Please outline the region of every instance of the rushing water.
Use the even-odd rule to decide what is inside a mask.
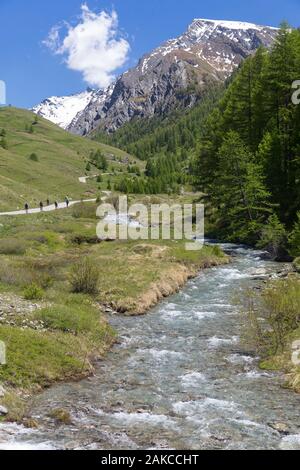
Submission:
[[[52,388],[36,398],[33,408],[33,416],[38,419],[41,427],[37,430],[12,429],[7,443],[0,443],[1,448],[113,449],[280,449],[300,449],[300,396],[283,388],[281,375],[259,371],[256,358],[246,353],[240,342],[243,321],[234,297],[243,290],[260,283],[258,276],[278,270],[278,265],[261,259],[259,253],[240,247],[225,245],[226,249],[231,249],[234,257],[231,265],[215,268],[201,273],[178,294],[164,301],[146,316],[134,318],[111,316],[110,321],[120,334],[120,343],[97,368],[95,376],[79,383],[63,384]],[[71,412],[74,424],[57,426],[47,415],[52,408],[65,408]],[[285,436],[274,429],[276,423],[283,423],[288,431]]]

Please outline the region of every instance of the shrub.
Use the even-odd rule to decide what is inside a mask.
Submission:
[[[274,260],[279,259],[286,255],[287,235],[284,227],[282,223],[278,219],[277,215],[273,215],[269,218],[268,222],[261,232],[261,237],[259,243],[256,245],[260,248],[266,249],[271,255]]]
[[[58,408],[60,409],[56,409],[52,410],[49,414],[49,417],[55,419],[58,424],[70,425],[72,424],[72,420],[71,415],[69,412],[69,411],[62,409]]]
[[[72,270],[71,275],[71,289],[73,293],[96,294],[98,291],[99,271],[98,267],[92,259],[88,258],[84,258],[83,260],[75,264]]]
[[[258,351],[265,357],[282,353],[287,345],[289,335],[300,327],[300,284],[298,279],[290,278],[291,279],[275,281],[268,287],[261,292],[257,294],[250,292],[245,296],[250,330],[250,335]]]
[[[90,203],[85,204],[83,203],[79,203],[81,204],[77,204],[72,207],[72,217],[76,219],[86,218],[95,219],[96,217],[96,209],[95,205]]]
[[[43,291],[38,285],[33,283],[25,288],[23,293],[25,300],[41,300],[43,297]]]
[[[215,245],[211,247],[210,246],[212,253],[212,255],[219,257],[224,257],[224,253],[220,247],[221,246]]]
[[[30,160],[34,162],[38,162],[39,160],[39,159],[36,153],[32,153],[29,157],[29,161]]]
[[[97,244],[101,243],[102,239],[101,241],[95,234],[95,236],[91,236],[82,234],[76,234],[71,237],[71,241],[72,243],[80,246],[81,245],[85,243],[89,245]]]

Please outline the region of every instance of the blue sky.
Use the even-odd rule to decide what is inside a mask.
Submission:
[[[7,101],[15,106],[22,107],[30,107],[49,96],[71,94],[85,89],[87,85],[82,72],[68,68],[63,54],[54,54],[43,42],[48,36],[52,28],[66,21],[74,28],[78,22],[84,0],[43,0],[0,0],[0,16],[1,20],[0,37],[1,52],[0,71],[0,79],[7,83]],[[103,10],[110,12],[114,9],[118,16],[120,31],[116,41],[123,41],[120,47],[130,43],[130,51],[125,54],[126,61],[112,73],[117,74],[134,65],[142,55],[157,46],[163,41],[181,34],[193,18],[202,18],[236,20],[276,26],[284,19],[288,20],[292,26],[300,26],[300,0],[252,0],[246,3],[239,0],[115,0],[87,0],[86,3],[90,10],[98,13]],[[65,27],[60,32],[62,39],[67,35]],[[107,75],[106,74],[101,82],[105,82]]]

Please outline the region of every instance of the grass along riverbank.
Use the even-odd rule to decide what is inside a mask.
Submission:
[[[228,262],[228,258],[216,247],[206,247],[199,251],[186,251],[184,241],[116,241],[99,243],[95,236],[96,220],[96,204],[90,204],[85,207],[77,206],[61,212],[36,214],[15,218],[1,217],[0,234],[0,340],[5,342],[7,349],[7,366],[0,366],[0,381],[6,392],[0,399],[0,405],[8,409],[7,419],[20,421],[26,413],[23,397],[28,396],[57,381],[79,379],[92,373],[94,360],[102,357],[114,342],[116,337],[105,318],[106,311],[115,311],[128,315],[143,314],[161,299],[175,292],[201,269]]]
[[[286,386],[300,393],[300,279],[299,275],[295,274],[286,279],[277,280],[272,282],[262,291],[257,294],[250,293],[247,300],[248,328],[248,342],[253,345],[261,358],[260,367],[265,370],[284,371],[286,375]]]

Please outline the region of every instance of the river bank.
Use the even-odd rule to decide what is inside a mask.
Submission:
[[[109,315],[110,324],[119,334],[119,339],[104,361],[97,364],[94,376],[80,382],[60,384],[36,396],[31,406],[31,418],[37,421],[38,429],[27,430],[23,428],[13,430],[4,438],[0,427],[0,448],[105,449],[221,449],[300,449],[300,427],[297,413],[300,403],[300,396],[283,388],[284,378],[280,373],[259,370],[259,357],[248,352],[243,344],[244,318],[235,299],[248,289],[260,289],[266,280],[278,271],[278,264],[263,260],[260,253],[240,247],[226,245],[225,249],[231,250],[232,264],[201,272],[178,293],[164,300],[145,316]],[[49,410],[60,408],[69,413],[71,424],[61,423],[49,415]]]
[[[296,392],[300,393],[300,320],[299,316],[300,308],[300,277],[295,271],[281,275],[281,279],[272,280],[260,291],[246,294],[246,312],[248,319],[248,340],[255,348],[260,357],[260,368],[263,370],[284,371],[286,378],[286,382],[285,386]]]
[[[0,338],[7,346],[7,365],[0,368],[0,381],[6,393],[0,396],[3,419],[20,422],[26,416],[28,399],[35,393],[60,381],[78,380],[93,374],[98,360],[104,357],[116,340],[115,333],[106,320],[106,315],[119,311],[126,315],[141,315],[163,299],[177,291],[201,270],[219,264],[228,263],[229,259],[216,247],[205,247],[199,252],[186,252],[183,242],[160,241],[147,243],[133,242],[117,242],[95,243],[93,235],[95,229],[94,208],[87,214],[85,208],[82,215],[79,206],[63,213],[39,214],[32,225],[32,220],[21,216],[18,221],[4,218],[1,228],[0,251],[1,262],[0,273]],[[94,295],[71,294],[71,278],[73,266],[80,265],[86,259],[92,259],[99,272],[97,291]]]

